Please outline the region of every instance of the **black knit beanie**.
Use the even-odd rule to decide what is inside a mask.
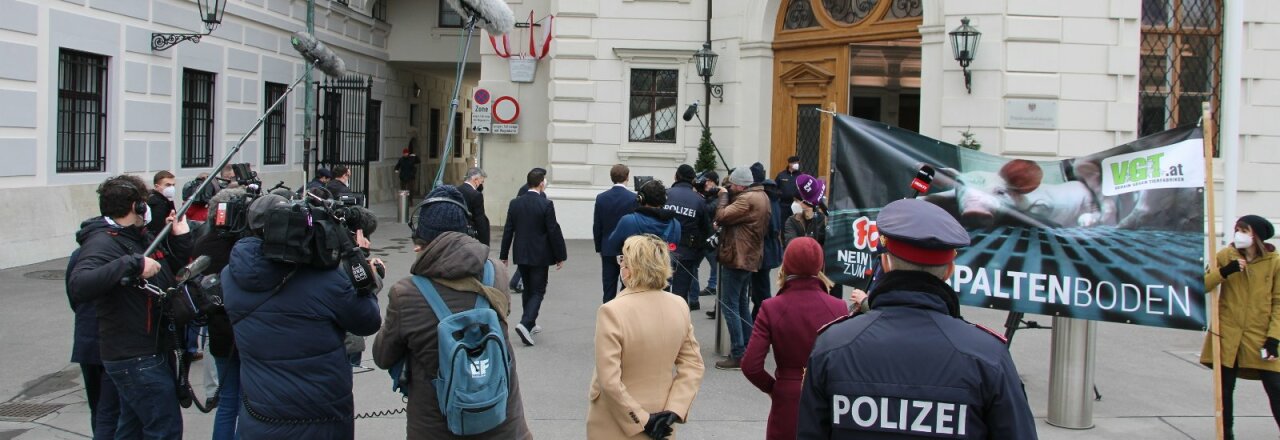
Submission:
[[[697,175],[695,169],[691,166],[687,164],[681,164],[677,169],[675,178],[679,182],[692,182],[696,179]]]
[[[1275,230],[1273,224],[1264,218],[1256,215],[1247,215],[1240,218],[1238,222],[1248,225],[1259,239],[1263,241],[1268,240],[1274,237]]]
[[[468,233],[468,221],[465,210],[461,206],[450,203],[440,202],[424,206],[419,213],[413,238],[429,243],[442,233],[449,232]],[[426,198],[445,198],[454,200],[465,206],[465,199],[459,190],[452,186],[442,185],[432,190]]]

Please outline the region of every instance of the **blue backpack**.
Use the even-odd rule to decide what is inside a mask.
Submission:
[[[437,327],[439,358],[438,375],[432,382],[436,391],[438,404],[447,421],[451,433],[462,436],[479,434],[492,430],[505,421],[509,388],[510,358],[504,333],[498,316],[484,296],[479,294],[474,308],[455,313],[450,310],[428,278],[414,275],[413,280],[439,320]],[[482,283],[490,287],[494,280],[494,269],[491,262],[486,261]],[[396,380],[403,377],[405,359],[392,368],[393,389],[397,387]]]

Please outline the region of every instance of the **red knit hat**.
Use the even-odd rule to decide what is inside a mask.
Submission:
[[[792,240],[785,250],[783,258],[783,270],[790,276],[815,276],[822,272],[825,266],[823,249],[817,241],[809,237],[800,237]]]

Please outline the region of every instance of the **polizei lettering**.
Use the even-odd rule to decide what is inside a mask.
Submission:
[[[691,208],[687,207],[679,206],[671,204],[664,205],[664,209],[672,212],[677,215],[692,218],[696,217],[697,211]]]
[[[932,437],[951,438],[964,438],[967,434],[968,405],[944,402],[883,397],[834,395],[832,399],[833,419],[833,428],[853,430],[892,432],[907,434],[928,434]]]

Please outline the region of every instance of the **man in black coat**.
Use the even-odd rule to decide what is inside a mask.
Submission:
[[[471,226],[476,232],[475,239],[490,247],[491,229],[490,221],[485,212],[483,186],[487,175],[480,167],[473,167],[468,170],[464,177],[464,182],[456,187],[462,193],[467,205],[470,215]]]
[[[169,213],[175,211],[174,199],[176,195],[175,176],[168,171],[163,170],[156,173],[153,178],[153,187],[148,194],[147,203],[151,211],[151,220],[147,225],[148,231],[152,234],[158,234],[164,227]]]
[[[520,323],[516,325],[516,332],[526,346],[533,346],[532,330],[538,328],[537,321],[540,307],[546,292],[549,266],[555,265],[558,271],[567,259],[566,245],[556,217],[553,203],[542,195],[546,187],[546,169],[535,168],[527,174],[528,191],[510,201],[501,247],[500,258],[507,266],[513,243],[515,247],[514,259],[524,283],[525,291],[522,297],[523,313]]]
[[[164,289],[174,286],[174,274],[188,260],[192,244],[186,220],[176,221],[171,214],[167,221],[175,223],[165,245],[150,255],[142,255],[153,239],[144,227],[150,210],[146,203],[147,189],[144,182],[135,176],[124,175],[108,179],[98,187],[100,216],[83,221],[76,237],[80,247],[67,284],[72,303],[96,302],[100,354],[104,368],[119,392],[121,408],[117,429],[117,438],[141,438],[145,433],[148,438],[181,439],[183,430],[171,360],[167,357],[183,330],[168,331],[170,324],[161,312],[161,300],[153,291],[141,286]]]
[[[409,148],[405,148],[402,152],[402,156],[397,162],[393,170],[398,173],[400,184],[400,190],[408,191],[412,192],[417,176],[418,166],[421,160]]]
[[[629,177],[629,168],[621,164],[615,164],[610,171],[610,176],[613,186],[609,189],[597,195],[594,206],[593,237],[596,252],[601,256],[602,268],[603,302],[607,302],[617,295],[620,272],[619,267],[615,253],[603,249],[602,245],[616,227],[621,218],[635,211],[638,205],[636,194],[628,189],[625,184]]]
[[[337,198],[345,194],[349,194],[352,192],[349,186],[349,181],[351,177],[351,171],[346,165],[337,165],[332,170],[333,178],[325,185],[331,198]]]
[[[885,275],[869,296],[871,311],[837,320],[821,330],[812,349],[801,392],[797,439],[866,439],[933,438],[1036,440],[1036,425],[1019,376],[1002,336],[962,320],[956,291],[944,282],[954,273],[956,250],[971,244],[969,234],[948,212],[924,200],[908,199],[888,203],[879,214],[876,222],[888,252],[880,256]]]
[[[783,219],[788,218],[795,214],[792,210],[789,203],[796,198],[798,194],[798,190],[795,183],[795,178],[801,174],[800,170],[800,158],[797,156],[792,156],[788,158],[788,166],[776,176],[775,181],[780,192],[779,197],[783,202],[780,207]]]

